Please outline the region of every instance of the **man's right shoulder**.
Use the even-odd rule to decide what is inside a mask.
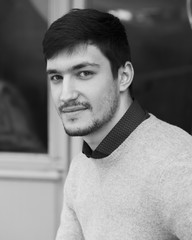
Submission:
[[[71,161],[68,174],[67,178],[73,178],[73,179],[77,177],[82,171],[83,170],[87,160],[85,155],[81,152],[75,156]]]

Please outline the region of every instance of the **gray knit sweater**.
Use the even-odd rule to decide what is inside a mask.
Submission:
[[[94,159],[88,158],[81,153],[73,159],[64,189],[64,200],[60,226],[56,238],[58,240],[174,240],[178,239],[183,240],[188,240],[192,239],[192,137],[181,129],[164,122],[151,115],[150,118],[141,123],[131,135],[108,157],[101,159]]]

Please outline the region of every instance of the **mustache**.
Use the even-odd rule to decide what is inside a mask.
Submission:
[[[68,101],[70,102],[66,102],[58,107],[58,108],[60,112],[64,111],[64,109],[67,109],[69,107],[73,107],[80,106],[84,107],[88,109],[91,109],[91,105],[87,102],[80,102],[74,101],[76,102]]]

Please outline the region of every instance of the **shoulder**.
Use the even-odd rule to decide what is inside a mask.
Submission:
[[[188,133],[182,129],[174,125],[170,124],[155,117],[154,115],[150,114],[150,118],[149,119],[147,124],[149,125],[146,134],[146,136],[151,143],[151,147],[158,147],[158,146],[162,148],[161,151],[168,150],[166,151],[173,150],[177,152],[183,152],[185,151],[192,152],[192,136]]]
[[[66,179],[65,183],[66,187],[69,187],[75,189],[78,187],[79,183],[81,180],[85,175],[91,171],[89,170],[93,168],[93,163],[92,159],[86,157],[86,155],[81,152],[72,159],[69,169]]]
[[[78,184],[79,175],[81,175],[83,170],[83,166],[85,165],[86,158],[83,153],[79,153],[79,154],[75,156],[72,160],[70,164],[69,170],[66,177],[64,184],[64,195],[67,202],[70,202],[71,205],[74,197],[74,194],[75,196],[77,190]]]
[[[73,158],[70,164],[69,170],[67,175],[67,179],[68,183],[70,180],[70,182],[75,180],[84,168],[84,167],[86,164],[87,158],[84,154],[80,152],[80,153]]]
[[[151,154],[153,160],[158,159],[155,166],[158,171],[157,175],[159,180],[158,182],[161,189],[168,190],[168,189],[176,194],[178,189],[182,190],[187,186],[192,186],[192,136],[182,129],[178,127],[161,120],[152,115],[152,119],[154,123],[151,128],[149,132],[149,138],[151,137],[149,146],[150,150],[148,150]]]
[[[143,125],[137,134],[137,144],[134,144],[134,157],[138,156],[137,159],[143,159],[144,165],[143,169],[147,169],[149,176],[154,176],[158,182],[165,183],[166,181],[162,180],[170,176],[175,176],[180,173],[181,175],[188,169],[190,174],[192,175],[192,136],[180,128],[176,126],[172,125],[157,118],[151,114],[149,119],[148,119],[142,123]]]

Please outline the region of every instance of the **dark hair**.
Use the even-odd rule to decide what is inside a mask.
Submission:
[[[99,48],[100,50],[109,61],[110,63],[113,75],[115,78],[117,77],[118,69],[125,64],[126,61],[131,61],[131,56],[130,49],[125,29],[119,19],[111,14],[93,9],[72,9],[70,12],[53,22],[47,31],[44,38],[43,43],[43,49],[44,55],[46,60],[51,58],[55,55],[64,50],[71,52],[80,44],[93,44]]]

